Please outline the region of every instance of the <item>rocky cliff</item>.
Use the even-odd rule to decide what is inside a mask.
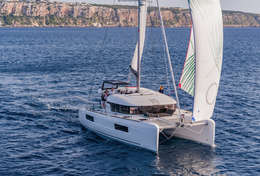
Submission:
[[[38,0],[34,1],[22,0],[8,0],[10,1],[0,0],[0,26],[12,27],[33,26],[38,26],[42,27],[49,26],[71,26],[88,27],[95,26],[93,27],[112,26],[137,26],[137,11],[136,7],[128,6],[93,5],[85,3],[54,2]],[[224,11],[223,16],[225,26],[240,27],[246,27],[250,26],[255,27],[260,27],[260,15],[240,12]],[[190,25],[190,15],[188,10],[179,8],[162,8],[162,14],[166,27],[186,27]],[[159,22],[156,9],[152,8],[149,8],[148,13],[148,25],[158,26]]]

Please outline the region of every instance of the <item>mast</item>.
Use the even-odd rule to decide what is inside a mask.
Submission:
[[[140,92],[141,68],[141,61],[143,53],[144,46],[145,40],[146,27],[147,11],[146,0],[121,0],[119,1],[130,2],[138,2],[138,30],[137,41],[134,53],[130,66],[130,72],[135,76],[136,80],[136,92]]]
[[[145,7],[145,1],[147,0],[138,0],[138,48],[137,46],[138,50],[137,53],[138,57],[137,62],[137,78],[136,82],[137,84],[136,86],[137,90],[135,91],[140,92],[140,88],[141,76],[141,52],[140,43],[141,43],[140,41],[142,36],[140,35],[142,35],[140,31],[141,31],[141,24],[140,26],[141,20],[141,9],[142,9],[144,5]]]

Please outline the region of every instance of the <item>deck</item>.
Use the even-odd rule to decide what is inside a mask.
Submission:
[[[167,129],[173,129],[177,127],[180,121],[176,111],[172,116],[158,117],[148,117],[137,115],[126,115],[118,113],[116,113],[110,114],[112,113],[107,114],[106,112],[102,111],[98,112],[105,115],[108,115],[116,118],[120,118],[124,119],[129,120],[140,122],[151,123],[158,125],[160,130]],[[190,119],[191,121],[192,114],[190,111],[182,110],[179,112],[187,118],[184,119]],[[191,122],[189,120],[185,122]]]

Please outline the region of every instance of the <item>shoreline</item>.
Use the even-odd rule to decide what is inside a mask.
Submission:
[[[100,27],[92,26],[69,26],[71,25],[65,26],[58,26],[60,25],[54,26],[40,26],[26,25],[23,25],[19,26],[0,26],[0,29],[7,28],[97,28],[95,29],[104,28],[138,28],[135,26],[104,26]],[[229,25],[224,25],[224,28],[260,28],[260,26],[243,26]],[[191,26],[179,26],[177,27],[164,27],[167,28],[171,29],[186,28],[191,28]],[[160,26],[147,26],[147,28],[160,28]]]
[[[32,0],[28,1],[22,0],[16,0],[10,1],[0,1],[1,8],[0,9],[0,27],[8,27],[12,28],[19,27],[78,27],[82,28],[95,27],[99,28],[100,27],[133,27],[137,26],[138,22],[137,9],[131,6],[106,5],[102,5],[83,3],[56,2],[52,2],[48,0]],[[251,27],[260,28],[260,14],[246,13],[244,12],[223,10],[223,22],[225,27],[240,28]],[[177,28],[190,27],[191,21],[189,10],[176,7],[171,7],[167,8],[162,8],[161,11],[166,28]],[[157,11],[152,7],[148,9],[147,26],[152,26],[156,27],[160,25],[160,21],[158,20]]]

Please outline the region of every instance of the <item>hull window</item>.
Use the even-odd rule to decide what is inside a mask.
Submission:
[[[86,114],[86,119],[90,121],[94,122],[94,117],[90,116]]]
[[[115,124],[114,127],[117,131],[118,130],[125,132],[128,132],[128,127],[117,124]]]

